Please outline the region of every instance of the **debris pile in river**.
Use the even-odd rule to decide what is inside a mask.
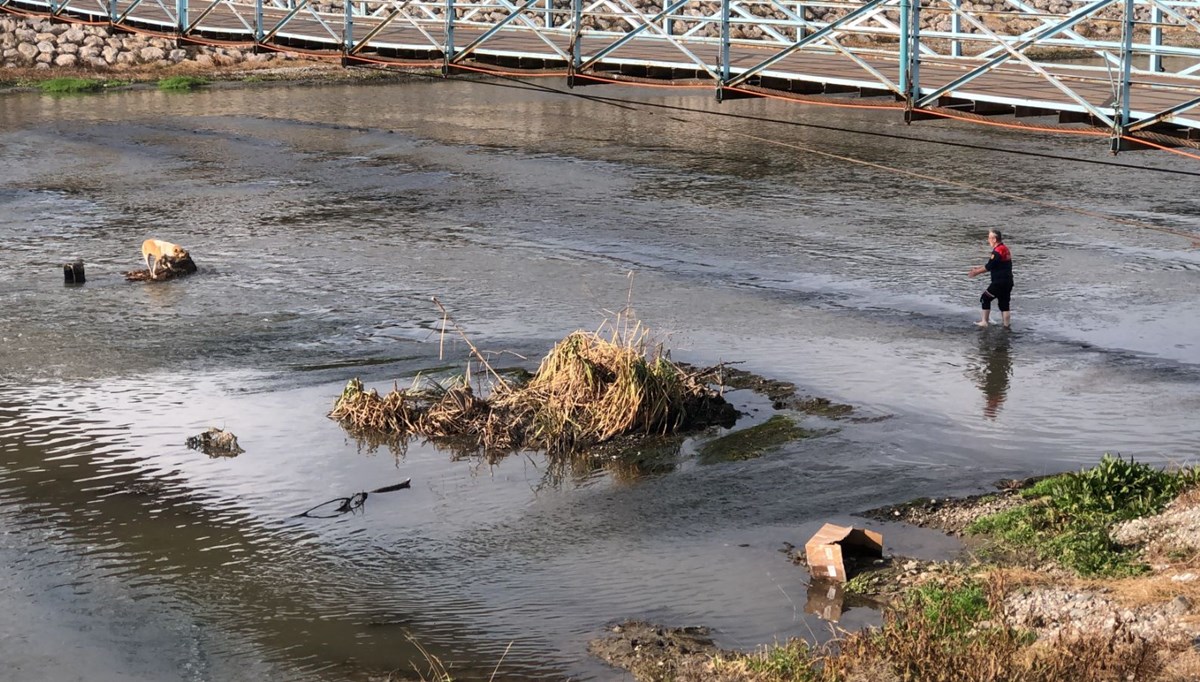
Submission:
[[[244,452],[238,443],[237,437],[233,433],[213,427],[195,436],[190,437],[185,441],[188,448],[199,450],[212,457],[234,457]]]
[[[195,273],[198,269],[189,253],[178,259],[165,255],[155,262],[155,271],[153,272],[149,269],[142,269],[125,272],[124,275],[127,281],[155,281],[172,279]]]
[[[495,454],[523,450],[542,450],[553,453],[575,452],[626,434],[665,434],[717,424],[729,425],[737,415],[736,410],[702,380],[703,372],[690,372],[673,363],[659,346],[648,352],[645,329],[639,325],[604,336],[597,332],[576,331],[557,343],[529,380],[506,380],[493,371],[489,398],[478,397],[470,386],[469,373],[446,386],[419,378],[410,389],[395,388],[385,396],[365,388],[359,379],[351,379],[329,415],[355,434],[384,432],[457,444]]]

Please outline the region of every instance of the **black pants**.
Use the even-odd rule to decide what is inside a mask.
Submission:
[[[990,310],[991,306],[991,300],[996,299],[1000,312],[1008,312],[1010,309],[1010,298],[1013,287],[1013,283],[1005,284],[1000,284],[992,283],[983,293],[980,298],[982,309],[986,310]]]

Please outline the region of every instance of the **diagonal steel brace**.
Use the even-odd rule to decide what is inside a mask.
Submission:
[[[1092,14],[1117,1],[1115,0],[1098,0],[1066,16],[1064,20],[1036,31],[1033,35],[1014,46],[1004,46],[1007,52],[991,59],[948,84],[934,90],[915,103],[917,107],[936,101],[938,97],[959,87],[990,71],[995,67],[1007,61],[1026,48],[1040,40],[1051,36],[1073,26]],[[970,15],[963,15],[970,20]]]
[[[796,42],[767,59],[754,66],[750,67],[724,85],[728,87],[734,87],[743,83],[762,71],[796,51],[821,40],[861,17],[885,5],[892,4],[897,0],[871,0],[860,7],[804,38]],[[1109,3],[1114,0],[1104,0]]]

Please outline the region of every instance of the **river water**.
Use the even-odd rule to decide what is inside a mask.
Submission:
[[[805,612],[806,576],[778,550],[802,542],[824,522],[864,523],[853,513],[905,499],[984,491],[995,479],[1077,469],[1112,451],[1160,465],[1195,460],[1200,442],[1200,249],[1154,225],[1200,234],[1196,162],[1160,153],[1108,155],[1102,143],[938,122],[906,126],[889,113],[809,108],[756,99],[717,104],[704,95],[593,86],[569,96],[513,83],[410,80],[385,84],[216,88],[181,95],[142,89],[81,98],[18,94],[0,97],[0,571],[0,680],[340,680],[427,667],[425,650],[462,679],[613,679],[620,675],[586,656],[586,641],[623,618],[713,626],[721,645],[748,648],[793,636],[821,638],[829,627]],[[384,389],[424,371],[458,371],[468,356],[461,339],[440,337],[434,295],[496,364],[533,366],[557,339],[577,328],[592,329],[628,302],[677,359],[704,366],[724,361],[856,408],[857,421],[801,420],[828,433],[746,461],[702,465],[690,447],[646,475],[600,471],[554,476],[537,454],[512,456],[492,466],[414,442],[401,453],[357,443],[324,415],[351,376]],[[1017,264],[1013,331],[974,328],[982,282],[964,274],[987,258],[987,228],[1003,228]],[[139,242],[152,236],[184,244],[202,271],[168,283],[127,284],[120,273],[140,267]],[[411,490],[371,496],[362,511],[327,520],[295,517],[314,503],[412,478]],[[883,527],[891,550],[938,557],[954,547],[939,535]],[[183,442],[212,425],[237,433],[245,454],[211,459]],[[60,265],[79,256],[88,266],[85,286],[63,286]],[[752,422],[770,407],[735,393]],[[849,609],[842,626],[872,622],[870,610]]]

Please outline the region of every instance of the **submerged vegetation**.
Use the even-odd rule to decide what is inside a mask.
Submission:
[[[1174,471],[1161,471],[1143,463],[1105,455],[1099,464],[1092,468],[1042,479],[1020,493],[1029,503],[978,519],[965,529],[968,534],[990,536],[992,553],[1034,552],[1041,561],[1054,561],[1083,576],[1115,576],[1135,574],[1146,570],[1134,550],[1116,544],[1109,534],[1114,523],[1159,513],[1183,490],[1200,483],[1200,468],[1191,468]]]
[[[783,415],[774,415],[765,422],[758,425],[730,433],[705,443],[699,450],[700,461],[704,463],[752,459],[760,456],[767,451],[794,440],[813,436],[816,432],[802,428],[790,417]]]
[[[716,424],[731,424],[737,413],[721,395],[704,384],[701,372],[690,372],[669,360],[661,345],[650,346],[647,331],[640,323],[622,323],[619,317],[616,324],[602,326],[599,332],[576,331],[558,342],[530,377],[503,378],[477,353],[491,380],[487,398],[479,396],[472,387],[470,370],[444,384],[419,376],[408,390],[395,388],[385,396],[365,388],[359,379],[351,379],[329,415],[356,435],[384,434],[404,439],[418,437],[496,456],[519,450],[541,450],[553,454],[576,452],[627,434],[666,434]]]

